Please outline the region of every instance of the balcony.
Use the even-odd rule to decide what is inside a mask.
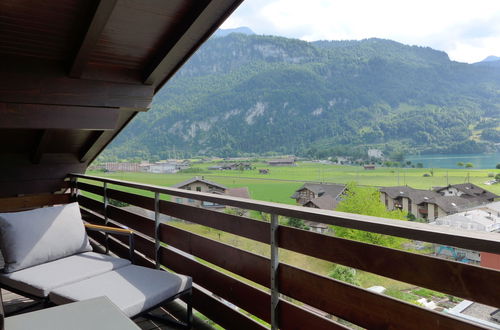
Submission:
[[[500,271],[315,233],[281,225],[278,221],[278,216],[294,217],[306,220],[467,249],[500,254],[500,242],[498,235],[449,229],[445,231],[427,224],[386,219],[245,199],[75,174],[70,176],[72,197],[78,200],[85,220],[91,223],[130,227],[135,231],[135,260],[140,265],[154,267],[158,264],[176,272],[192,276],[194,283],[193,308],[225,329],[265,329],[269,327],[284,329],[344,329],[348,324],[370,329],[478,329],[479,325],[442,313],[436,312],[314,273],[283,262],[282,255],[291,252],[354,268],[498,308],[500,307]],[[265,252],[261,255],[159,221],[161,215],[194,223],[223,234],[237,236],[262,247]],[[269,214],[270,223],[241,216],[170,202],[170,196],[195,199]],[[111,252],[126,257],[128,253],[128,241],[120,236],[109,236],[108,241]],[[154,219],[111,205],[110,200],[120,201],[153,212]],[[106,236],[93,232],[91,237],[104,245]]]

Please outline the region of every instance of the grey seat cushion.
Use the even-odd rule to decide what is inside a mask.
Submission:
[[[94,276],[126,266],[130,264],[129,260],[114,257],[93,252],[86,252],[28,268],[11,273],[5,274],[0,274],[0,283],[38,297],[46,297],[53,289],[79,281],[87,279]]]
[[[191,277],[171,273],[161,270],[156,270],[134,265],[130,265],[111,272],[110,272],[79,282],[55,289],[49,295],[50,300],[56,304],[63,304],[92,298],[102,296],[106,296],[128,316],[132,317],[151,308],[176,294],[191,288],[192,282]]]
[[[0,245],[5,263],[4,272],[9,273],[62,258],[79,253],[92,251],[81,216],[79,206],[76,202],[64,205],[43,208],[27,211],[8,213],[0,213]]]

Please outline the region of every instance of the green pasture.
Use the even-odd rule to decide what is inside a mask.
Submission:
[[[500,195],[500,184],[492,185],[485,185],[485,182],[491,180],[488,174],[500,173],[498,169],[441,169],[391,168],[381,167],[374,170],[365,170],[360,166],[342,166],[300,162],[297,166],[277,167],[271,167],[263,163],[253,164],[257,169],[244,171],[234,170],[220,171],[207,169],[214,163],[196,164],[192,173],[161,174],[145,173],[134,173],[118,172],[108,173],[97,171],[89,171],[88,174],[122,180],[138,182],[163,186],[170,186],[196,176],[203,176],[207,179],[229,187],[248,187],[252,199],[262,200],[291,204],[295,201],[289,197],[305,182],[316,182],[341,183],[356,182],[360,185],[377,186],[387,186],[406,185],[416,188],[424,189],[451,184],[470,182]],[[258,169],[269,168],[270,174],[259,174]],[[424,178],[424,173],[431,176]]]

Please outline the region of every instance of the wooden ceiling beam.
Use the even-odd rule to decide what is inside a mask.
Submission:
[[[87,143],[85,145],[80,152],[79,161],[82,163],[89,161],[94,154],[95,156],[97,147],[96,146],[99,140],[103,139],[104,133],[107,131],[94,131],[88,139]]]
[[[77,53],[73,61],[69,74],[70,77],[77,78],[81,77],[92,52],[98,41],[100,36],[112,13],[118,0],[101,0],[98,5],[88,29]]]
[[[40,133],[40,137],[31,157],[31,161],[35,164],[39,164],[42,156],[48,145],[50,140],[50,131],[48,130],[44,130]]]
[[[114,107],[119,108],[124,107],[136,109],[136,111],[145,111],[150,107],[154,92],[153,87],[144,85],[140,83],[136,84],[69,78],[64,69],[64,65],[60,62],[9,56],[2,56],[2,65],[0,65],[0,102],[19,103],[31,103],[86,106],[91,107]]]
[[[113,130],[117,128],[120,109],[112,108],[84,107],[35,104],[0,103],[0,128],[11,129],[55,129],[78,130]]]
[[[184,21],[187,22],[180,28],[176,38],[172,38],[159,50],[145,70],[144,75],[143,82],[148,85],[153,85],[156,92],[162,85],[162,84],[172,77],[175,73],[200,46],[204,41],[208,39],[232,12],[240,5],[243,0],[212,0],[201,3],[196,12],[192,14],[192,19]]]

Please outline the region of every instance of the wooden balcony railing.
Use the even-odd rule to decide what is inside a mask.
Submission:
[[[373,329],[476,329],[481,326],[445,314],[436,312],[280,262],[279,249],[285,249],[331,262],[344,265],[455,296],[500,308],[500,271],[315,233],[281,225],[277,221],[279,215],[467,249],[500,254],[499,234],[484,233],[441,228],[425,224],[387,219],[245,199],[76,174],[70,176],[74,193],[81,206],[84,219],[90,223],[127,226],[135,231],[136,262],[148,267],[163,266],[176,272],[192,276],[195,284],[193,303],[194,308],[223,327],[234,329],[264,329],[266,326],[247,315],[252,315],[280,329],[342,329],[346,326],[301,306],[306,305],[364,328]],[[158,221],[161,214],[188,221],[269,245],[271,259]],[[167,201],[165,195],[201,200],[270,214],[271,223]],[[156,221],[108,204],[109,199],[125,202],[154,212]],[[111,250],[118,255],[127,256],[127,242],[124,238],[111,236],[108,241]],[[85,196],[77,191],[85,191],[102,197],[103,202]],[[104,243],[107,237],[92,232],[92,238]],[[222,303],[214,295],[228,301],[246,313]],[[239,276],[259,285],[250,285]],[[183,254],[179,250],[197,258],[192,258]],[[137,189],[139,193],[126,192]]]

